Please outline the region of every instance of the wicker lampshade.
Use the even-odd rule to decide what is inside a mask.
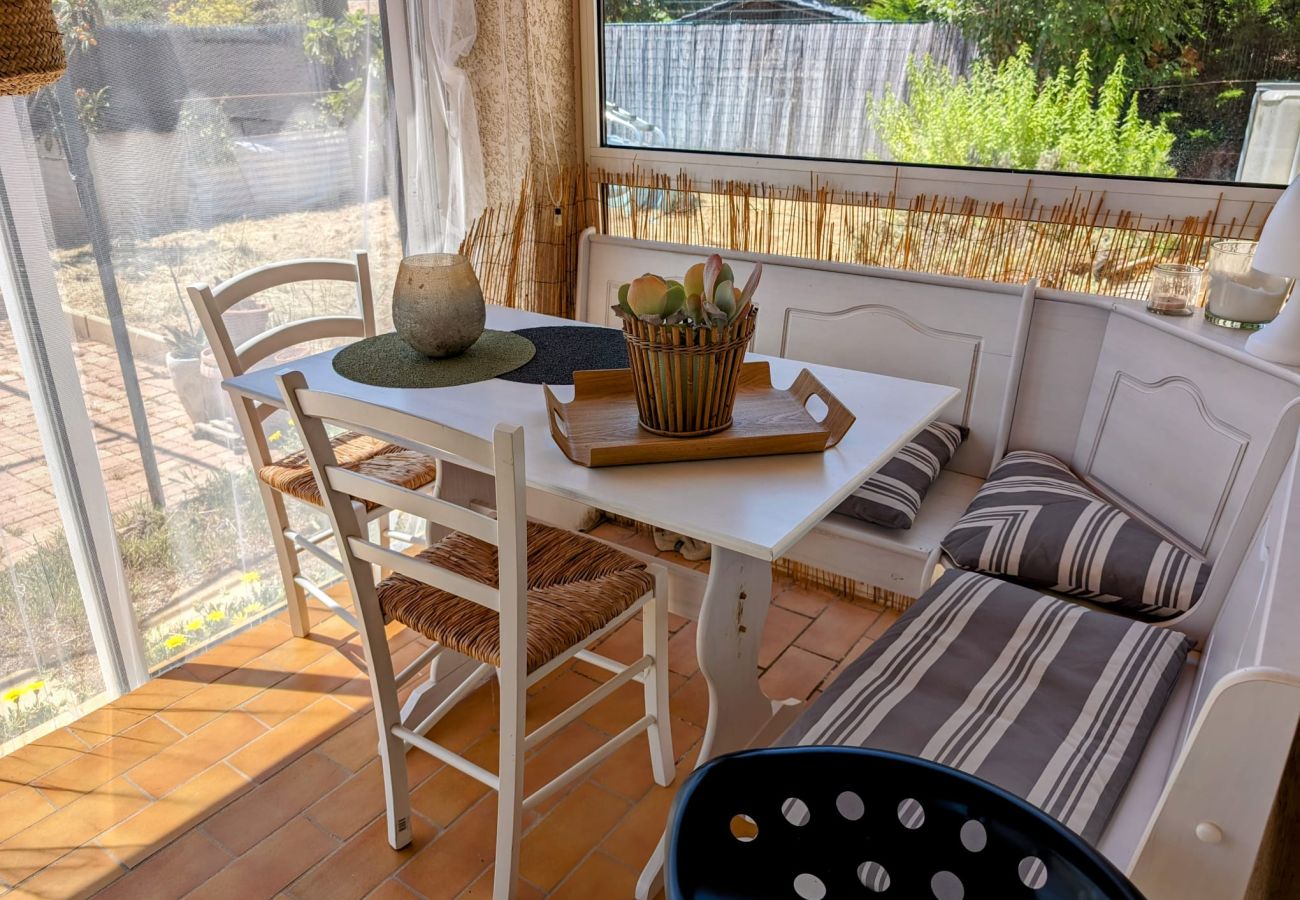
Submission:
[[[67,66],[62,41],[49,0],[3,0],[0,4],[0,95],[15,95],[30,94],[61,77]]]

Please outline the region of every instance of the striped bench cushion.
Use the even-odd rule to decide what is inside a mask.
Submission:
[[[916,518],[922,501],[943,467],[948,463],[966,436],[966,428],[934,421],[929,425],[836,508],[835,513],[887,528],[910,529]]]
[[[1104,613],[975,573],[949,570],[879,639],[838,677],[780,740],[787,745],[849,745],[902,752],[945,764],[997,784],[1047,812],[1095,844],[1128,780],[1175,683],[1191,642],[1179,632]]]
[[[961,568],[1004,577],[1025,585],[1115,607],[1119,611],[1149,620],[1167,618],[1190,610],[1203,591],[1211,568],[1094,492],[1061,461],[1043,452],[1018,451],[1007,454],[991,473],[962,516],[942,540],[943,551]]]

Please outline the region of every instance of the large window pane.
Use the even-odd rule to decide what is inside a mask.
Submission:
[[[6,429],[0,452],[0,755],[29,735],[94,703],[105,689],[76,574],[59,515],[45,453],[34,416],[30,391],[20,365],[11,324],[0,314],[0,418]]]
[[[1100,0],[1060,0],[1010,5],[989,0],[880,0],[867,4],[845,0],[752,2],[743,0],[606,0],[602,4],[604,140],[608,146],[654,146],[684,150],[1131,176],[1286,184],[1300,165],[1300,5],[1294,0],[1144,0],[1118,9]]]
[[[219,281],[268,262],[303,257],[350,257],[357,248],[368,251],[375,294],[385,295],[402,252],[389,189],[395,173],[376,3],[327,0],[55,0],[55,9],[68,42],[69,68],[64,80],[29,99],[28,108],[48,208],[47,235],[62,304],[76,337],[76,354],[134,609],[152,668],[163,668],[276,608],[285,598],[257,485],[214,363],[185,294],[187,284]],[[60,560],[57,552],[32,553],[32,545],[58,549],[59,526],[52,496],[31,463],[16,459],[2,498],[26,490],[6,511],[0,585],[36,582],[27,559]],[[355,291],[337,283],[317,283],[274,290],[237,306],[228,319],[236,341],[288,320],[355,310]],[[78,593],[51,583],[42,595],[0,587],[0,685],[40,675],[23,643],[22,616],[48,622],[50,603],[79,607]],[[284,454],[297,449],[294,427],[282,413],[264,423],[273,448]],[[324,517],[309,512],[293,521],[306,534],[327,526]],[[309,573],[323,580],[327,574],[307,563]]]

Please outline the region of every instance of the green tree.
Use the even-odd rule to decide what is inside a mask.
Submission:
[[[1118,58],[1099,89],[1093,88],[1089,53],[1081,52],[1072,67],[1064,66],[1040,83],[1028,45],[1022,45],[1013,56],[996,64],[983,59],[976,62],[968,76],[957,77],[927,57],[920,65],[908,63],[909,95],[905,101],[890,96],[868,108],[874,126],[894,160],[921,163],[1161,177],[1176,175],[1168,160],[1174,137],[1164,124],[1144,121],[1126,82],[1124,57]]]
[[[879,21],[912,22],[930,21],[939,17],[928,0],[874,0],[861,10],[868,18]]]
[[[989,0],[924,0],[938,17],[953,23],[977,44],[982,54],[997,62],[1015,55],[1022,44],[1032,47],[1032,58],[1039,72],[1050,72],[1071,64],[1085,51],[1098,72],[1110,72],[1122,56],[1137,63],[1134,80],[1140,84],[1159,82],[1190,63],[1181,55],[1185,43],[1198,32],[1203,13],[1200,0]],[[1254,4],[1271,0],[1234,0]]]

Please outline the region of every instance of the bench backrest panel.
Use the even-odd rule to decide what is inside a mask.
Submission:
[[[1177,538],[1196,554],[1215,560],[1243,503],[1282,410],[1297,394],[1295,385],[1117,311],[1111,315],[1091,386],[1072,462],[1077,471],[1093,485]]]
[[[760,312],[754,343],[755,352],[953,386],[961,392],[939,418],[970,428],[970,436],[948,467],[955,471],[983,478],[1005,448],[1032,300],[1032,287],[728,251],[724,254],[742,283],[754,262],[762,261],[764,269],[758,300]],[[603,236],[587,236],[579,307],[585,320],[616,325],[612,310],[619,285],[646,271],[675,278],[712,250]]]

